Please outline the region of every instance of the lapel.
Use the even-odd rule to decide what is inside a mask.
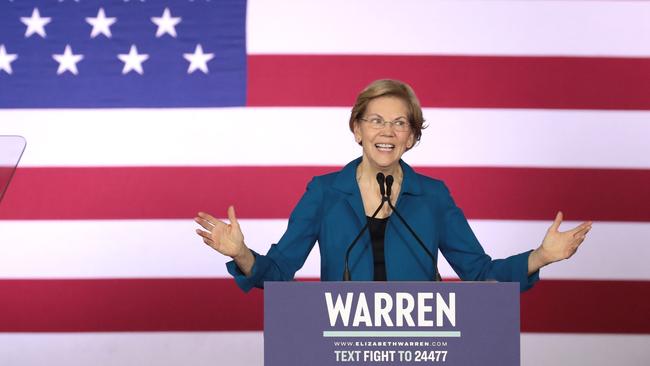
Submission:
[[[418,259],[419,247],[412,235],[394,212],[392,213],[388,221],[385,234],[384,249],[386,264],[386,271],[388,280],[395,280],[414,279],[413,274],[418,271],[412,265],[418,265]],[[403,177],[402,186],[395,206],[405,220],[412,226],[415,231],[421,235],[422,231],[418,229],[418,222],[422,222],[423,217],[419,208],[421,204],[422,196],[424,192],[419,178],[413,169],[409,165],[402,161],[400,161],[403,173]]]
[[[413,205],[418,203],[423,192],[422,187],[415,171],[406,163],[400,160],[400,164],[403,172],[403,177],[402,186],[397,200],[395,205],[397,209],[401,214],[405,220],[413,226],[418,217],[413,215],[415,211]],[[410,234],[394,212],[390,217],[386,231],[386,239],[385,243],[386,249],[394,239],[394,235],[398,233],[400,237],[405,238],[410,237]]]
[[[416,174],[412,168],[402,160],[400,160],[400,164],[402,168],[403,178],[401,190],[396,205],[399,204],[399,200],[405,195],[410,195],[417,196],[422,194],[422,188]]]
[[[339,191],[346,194],[346,201],[351,208],[358,220],[358,225],[365,226],[366,218],[360,191],[356,179],[356,170],[362,158],[359,157],[346,165],[340,172],[334,182],[333,187]]]

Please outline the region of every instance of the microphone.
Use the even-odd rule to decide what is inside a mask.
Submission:
[[[388,175],[386,178],[386,194],[387,198],[390,198],[392,191],[392,185],[394,180],[392,175]]]
[[[344,263],[343,281],[350,281],[351,277],[349,267],[349,256],[352,249],[356,244],[365,231],[368,229],[369,223],[366,219],[366,223],[358,234],[349,246],[346,252]],[[386,192],[384,186],[385,177],[383,173],[379,172],[376,177],[378,183],[380,187],[380,192],[382,199],[380,204],[371,217],[375,218],[378,213],[381,209],[386,201],[389,201],[386,196]]]
[[[401,215],[391,202],[390,198],[392,191],[392,186],[394,179],[392,175],[388,175],[385,179],[386,185],[386,191],[387,201],[389,206],[398,217],[412,235],[424,250],[430,258],[433,263],[434,267],[434,274],[435,276],[434,281],[442,281],[442,280],[438,271],[437,264],[434,256],[406,221]]]
[[[380,193],[382,198],[382,202],[386,197],[386,193],[384,185],[385,177],[385,175],[381,172],[379,172],[376,177],[378,183],[380,188]]]

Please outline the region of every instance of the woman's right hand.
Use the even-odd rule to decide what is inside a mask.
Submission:
[[[227,256],[234,258],[242,256],[247,252],[247,248],[244,242],[244,237],[237,220],[235,213],[234,207],[230,206],[227,211],[230,224],[227,224],[207,213],[199,212],[197,217],[193,219],[206,230],[197,229],[195,232],[203,238],[204,243],[208,245],[220,253]]]

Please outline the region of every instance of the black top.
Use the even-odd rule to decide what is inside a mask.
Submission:
[[[369,231],[372,243],[374,263],[374,281],[386,281],[386,272],[384,252],[384,241],[386,225],[388,221],[388,218],[375,218],[367,217],[369,226]]]

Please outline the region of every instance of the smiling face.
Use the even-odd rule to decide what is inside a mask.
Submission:
[[[413,146],[415,139],[412,130],[402,131],[397,131],[392,124],[385,124],[382,128],[378,129],[374,128],[368,120],[374,118],[380,118],[386,121],[392,121],[401,120],[408,121],[408,108],[406,103],[400,98],[392,96],[383,96],[371,100],[368,104],[365,113],[360,117],[366,120],[357,120],[354,127],[354,133],[356,141],[362,143],[363,151],[363,159],[367,161],[372,167],[378,170],[385,170],[398,165],[402,155],[405,151]]]

